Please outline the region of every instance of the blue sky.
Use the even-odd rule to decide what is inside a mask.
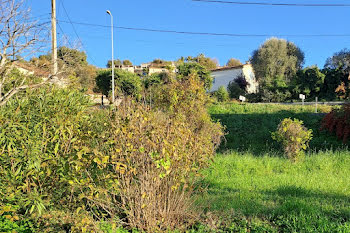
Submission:
[[[68,21],[64,8],[65,8],[72,22],[78,22],[110,26],[110,17],[106,13],[107,8],[113,13],[115,26],[184,31],[222,33],[284,35],[285,34],[291,35],[310,34],[350,34],[349,19],[350,7],[312,7],[243,6],[239,5],[206,3],[187,0],[147,0],[56,0],[58,20]],[[155,58],[174,60],[182,56],[194,56],[200,53],[218,59],[219,63],[223,66],[231,56],[244,62],[248,60],[253,50],[258,48],[268,37],[235,37],[191,35],[138,31],[115,29],[115,57],[122,59],[129,59],[135,64],[151,61]],[[323,67],[325,60],[334,53],[344,48],[350,48],[350,37],[283,37],[298,45],[305,53],[305,66],[316,65]],[[96,27],[80,25],[74,25],[83,45],[82,49],[87,52],[89,63],[103,68],[111,56],[110,31],[109,27]],[[47,21],[51,8],[51,0],[33,0],[28,2],[31,8],[33,17],[40,16],[40,20]],[[77,44],[79,41],[70,23],[59,22],[62,31],[58,27],[58,37],[60,45]],[[349,4],[347,0],[288,0],[289,3],[340,3]],[[251,1],[280,3],[288,1],[267,0],[249,0]]]

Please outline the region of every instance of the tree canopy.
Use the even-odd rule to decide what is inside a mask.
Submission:
[[[207,57],[203,54],[199,54],[199,55],[195,57],[189,56],[185,59],[181,58],[179,59],[183,61],[186,60],[188,62],[195,62],[199,64],[208,70],[214,69],[218,67],[218,61],[215,59]]]
[[[336,68],[341,69],[346,72],[350,72],[350,50],[348,49],[344,49],[340,51],[335,53],[332,57],[328,58],[325,65],[325,68],[338,69]]]
[[[116,94],[120,96],[123,95],[127,96],[130,95],[139,98],[141,94],[142,88],[142,82],[139,76],[136,74],[126,71],[118,69],[116,69],[115,72],[115,84],[117,93]],[[109,92],[112,90],[111,83],[112,77],[111,70],[103,70],[98,73],[98,74],[96,78],[96,85],[97,87],[104,95],[109,96]]]
[[[123,65],[126,66],[131,66],[134,64],[129,60],[123,60]]]
[[[239,59],[231,58],[230,58],[227,63],[226,66],[230,67],[234,67],[237,66],[242,65],[241,61]]]
[[[213,79],[209,71],[202,65],[198,63],[194,62],[187,62],[189,63],[184,63],[178,66],[178,78],[181,79],[187,78],[192,74],[198,75],[200,79],[204,84],[205,89],[208,90],[210,89],[212,85]]]
[[[304,63],[304,54],[302,50],[293,43],[284,39],[272,38],[261,45],[259,49],[255,50],[252,55],[251,62],[253,66],[256,76],[258,80],[264,79],[268,77],[274,77],[281,76],[285,78],[286,80],[290,80],[302,66]]]
[[[119,59],[115,60],[114,61],[114,65],[115,67],[120,66],[122,65],[122,61]],[[112,68],[112,61],[110,60],[109,59],[106,65],[107,68]]]

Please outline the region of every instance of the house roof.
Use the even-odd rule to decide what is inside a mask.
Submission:
[[[41,77],[47,77],[50,73],[50,72],[44,69],[42,69],[31,64],[27,62],[14,62],[14,66],[17,67],[27,70],[34,73],[34,75]]]
[[[247,65],[251,65],[249,64],[241,64],[243,65],[236,66],[232,66],[228,67],[228,66],[218,68],[210,70],[211,72],[222,71],[229,70],[240,69]]]

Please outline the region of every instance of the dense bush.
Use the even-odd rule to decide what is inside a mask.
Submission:
[[[80,157],[78,152],[82,149],[78,146],[83,136],[81,126],[87,123],[88,118],[85,111],[90,104],[88,98],[79,92],[73,91],[49,89],[42,89],[27,93],[29,97],[12,99],[5,107],[0,109],[0,145],[1,149],[0,154],[0,206],[14,205],[18,207],[17,212],[20,217],[19,221],[26,219],[32,219],[40,229],[53,223],[57,224],[61,221],[61,226],[69,223],[71,217],[77,208],[83,205],[83,201],[77,195],[82,192],[72,185],[75,181],[84,182],[87,176],[86,172],[91,164],[85,163],[84,159]]]
[[[16,206],[14,222],[20,227],[30,226],[43,232],[78,231],[99,232],[99,220],[109,221],[118,224],[122,222],[126,225],[149,231],[158,231],[184,227],[189,224],[193,216],[190,198],[193,182],[200,169],[207,166],[222,135],[221,125],[212,122],[205,108],[207,98],[201,81],[195,76],[159,86],[157,98],[153,107],[126,99],[117,110],[96,110],[92,109],[88,98],[76,91],[45,88],[27,93],[26,97],[13,99],[4,107],[0,109],[0,208],[7,206]],[[8,225],[7,217],[0,214],[0,224]]]
[[[227,88],[229,95],[230,98],[238,99],[240,95],[246,96],[247,94],[247,89],[249,85],[249,84],[246,79],[246,78],[241,75],[235,79],[229,82]]]
[[[293,120],[289,118],[285,118],[287,119],[282,120],[278,126],[277,131],[272,133],[272,138],[282,143],[284,148],[285,153],[290,160],[295,161],[299,160],[303,155],[304,150],[308,147],[308,143],[312,137],[312,129],[308,130],[307,128],[303,126],[303,122],[297,119]]]
[[[194,130],[190,123],[184,118],[170,116],[165,112],[151,110],[148,106],[144,106],[130,102],[124,102],[112,120],[113,144],[113,149],[109,159],[117,173],[120,190],[121,205],[128,219],[128,225],[151,232],[161,231],[184,227],[193,220],[194,212],[190,198],[193,180],[202,168],[207,166],[213,155],[215,148],[219,143],[221,134],[219,125],[209,122],[201,127]]]
[[[324,117],[322,121],[321,129],[329,131],[331,133],[336,135],[338,139],[342,140],[345,144],[348,140],[350,133],[350,104],[344,104],[341,109],[335,109],[333,110]]]
[[[144,78],[143,82],[146,89],[150,88],[154,85],[157,85],[167,83],[172,79],[172,75],[170,73],[166,72],[161,72],[163,73],[155,73],[151,75]]]
[[[203,66],[198,63],[194,62],[187,62],[189,63],[184,63],[180,65],[177,67],[178,71],[178,79],[186,79],[192,75],[197,75],[203,83],[203,85],[206,90],[210,90],[211,86],[212,88],[213,79],[209,71]]]
[[[116,69],[115,72],[115,80],[116,96],[131,96],[135,97],[139,99],[141,97],[142,89],[142,82],[141,78],[137,75],[133,73],[124,70]],[[111,70],[104,70],[99,72],[96,78],[96,83],[97,89],[103,93],[104,95],[109,96],[110,92],[112,89],[112,84],[111,80],[112,80]]]

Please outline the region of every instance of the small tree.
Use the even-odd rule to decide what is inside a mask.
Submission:
[[[135,97],[140,98],[142,90],[142,82],[139,76],[133,73],[118,69],[116,70],[115,71],[115,85],[117,92],[116,94],[127,96],[131,95]],[[112,90],[111,83],[112,78],[111,71],[112,70],[103,70],[105,71],[100,71],[96,78],[96,85],[99,91],[103,93],[104,95],[109,96],[109,92]]]
[[[215,91],[215,95],[218,101],[221,102],[227,101],[229,98],[229,94],[227,90],[224,86],[220,86],[216,92]]]
[[[240,95],[245,95],[247,92],[247,88],[249,85],[249,84],[243,76],[242,76],[237,77],[237,78],[230,82],[227,88],[228,89],[229,97],[232,98],[238,99]]]

